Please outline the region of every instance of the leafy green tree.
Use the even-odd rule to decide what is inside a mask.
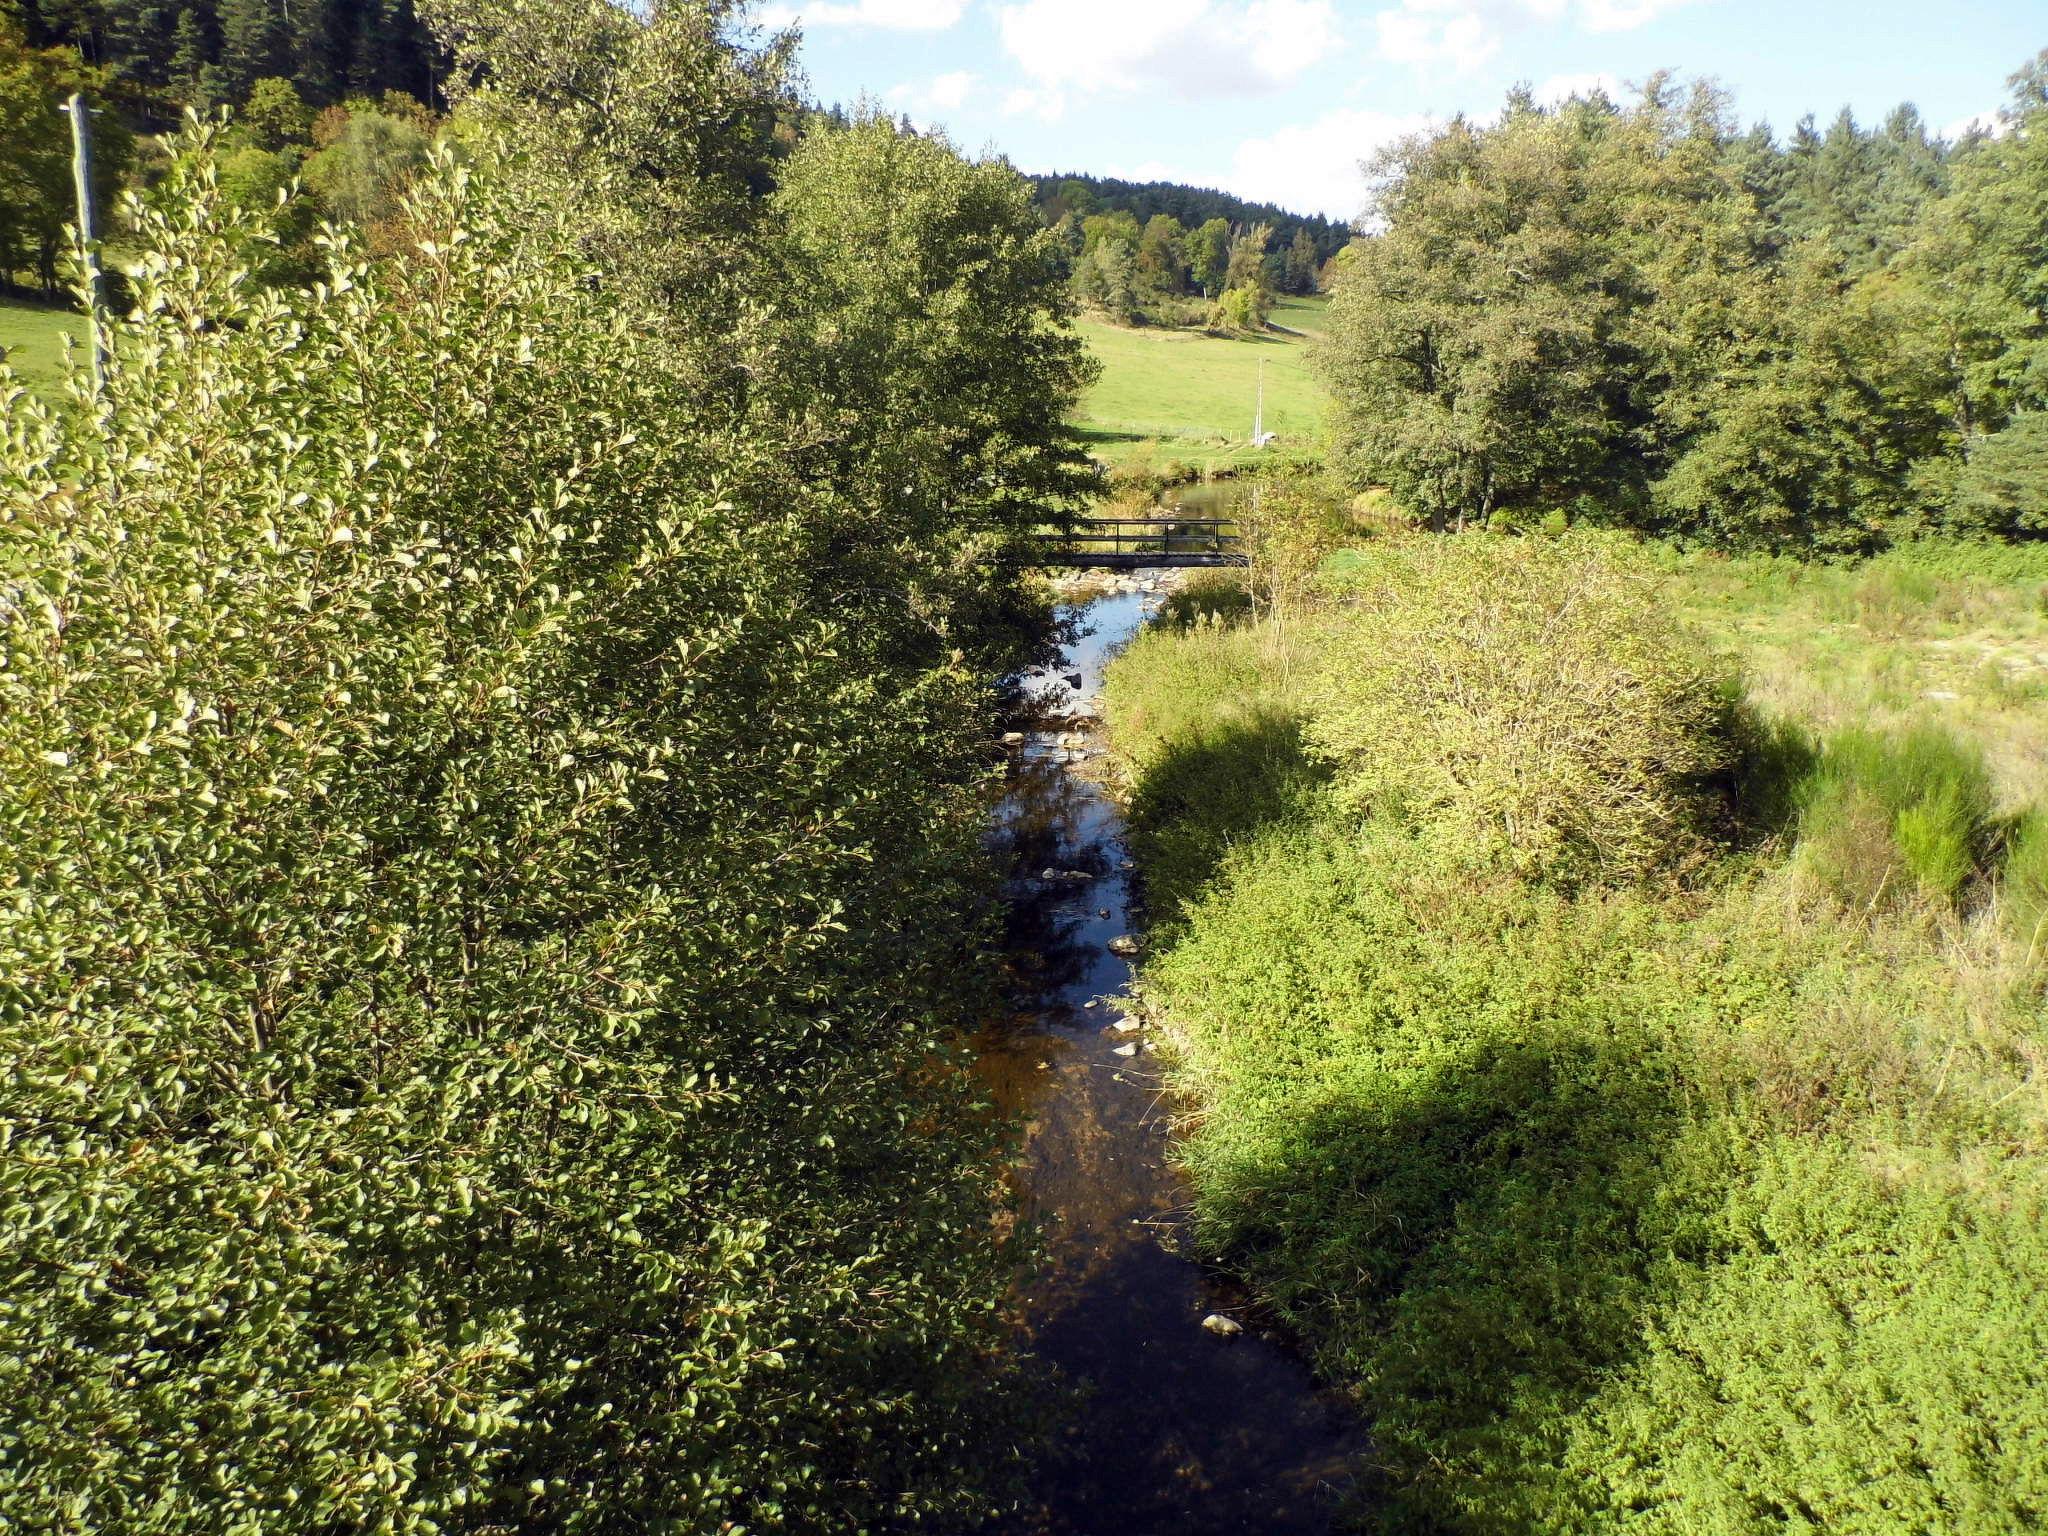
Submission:
[[[1205,297],[1214,297],[1222,291],[1228,273],[1231,255],[1231,232],[1228,222],[1219,218],[1208,221],[1193,233],[1188,244],[1188,255],[1193,277]]]
[[[2003,430],[1972,443],[1964,466],[1956,478],[1950,521],[1958,529],[2000,537],[2048,538],[2048,412],[2032,411],[2016,415]]]
[[[207,138],[181,144],[150,199],[130,201],[139,295],[96,414],[8,398],[0,459],[0,803],[0,965],[0,1343],[0,1524],[168,1535],[237,1526],[269,1532],[968,1529],[985,1513],[991,1448],[1018,1442],[1007,1408],[996,1136],[944,1044],[963,1026],[989,887],[977,852],[987,676],[971,658],[1010,655],[1027,590],[999,553],[1084,478],[1061,419],[1086,371],[1039,221],[1014,174],[876,126],[804,145],[777,190],[726,173],[763,164],[781,90],[781,56],[736,50],[724,6],[563,10],[477,3],[458,17],[476,79],[461,160],[436,150],[376,247],[339,235],[319,286],[263,288],[248,275],[271,230],[224,199]]]
[[[1077,300],[1122,323],[1135,324],[1142,316],[1139,275],[1129,247],[1120,241],[1106,239],[1084,255],[1075,271],[1072,287]]]
[[[1435,528],[1490,519],[1501,509],[1548,510],[1598,488],[1620,425],[1610,407],[1604,339],[1613,327],[1616,301],[1600,245],[1588,238],[1581,211],[1590,192],[1585,144],[1597,113],[1583,106],[1566,115],[1516,111],[1491,131],[1459,119],[1441,132],[1395,145],[1379,164],[1393,179],[1385,205],[1391,227],[1358,247],[1335,294],[1322,361],[1335,393],[1339,453],[1359,483],[1383,483]]]
[[[1232,232],[1223,280],[1225,289],[1244,288],[1269,289],[1271,285],[1267,257],[1272,235],[1271,226],[1257,225]]]
[[[273,76],[256,81],[240,114],[240,120],[251,132],[260,148],[271,152],[305,141],[310,137],[312,114],[289,80]]]
[[[1092,253],[1104,244],[1114,244],[1122,247],[1127,255],[1134,259],[1142,237],[1142,231],[1136,219],[1128,213],[1118,211],[1088,216],[1081,221],[1084,237],[1084,254]]]
[[[1187,272],[1183,248],[1185,231],[1177,219],[1161,213],[1153,217],[1145,226],[1137,247],[1135,261],[1139,283],[1153,293],[1170,296],[1185,292]]]
[[[1064,426],[1094,368],[1070,326],[1056,238],[1039,223],[1027,185],[1002,162],[968,162],[937,134],[906,138],[880,118],[804,140],[783,168],[773,207],[793,334],[787,380],[799,387],[783,408],[812,424],[817,447],[802,458],[807,473],[838,486],[866,515],[839,519],[814,562],[820,611],[839,612],[861,591],[908,589],[914,609],[876,615],[870,633],[895,636],[890,650],[935,664],[958,652],[992,673],[1023,660],[1043,616],[1017,589],[1014,570],[1039,526],[1091,490],[1091,474]],[[1123,243],[1105,239],[1084,261],[1083,271],[1117,269],[1127,301],[1133,292],[1130,259]]]
[[[1271,308],[1272,294],[1260,284],[1253,284],[1227,289],[1218,300],[1211,313],[1209,323],[1212,329],[1243,332],[1255,332],[1264,329]]]
[[[411,121],[374,111],[354,112],[340,138],[305,162],[305,178],[333,212],[367,229],[386,224],[399,213],[408,179],[426,162],[431,139]]]
[[[1285,291],[1299,295],[1309,295],[1317,291],[1321,260],[1315,242],[1306,229],[1298,230],[1286,254],[1285,273]]]

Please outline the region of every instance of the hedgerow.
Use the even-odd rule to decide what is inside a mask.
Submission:
[[[906,604],[892,589],[815,612],[805,578],[845,502],[734,389],[747,338],[649,309],[594,251],[577,209],[536,199],[513,142],[481,132],[423,173],[386,257],[332,232],[324,281],[306,292],[262,289],[246,278],[262,232],[220,202],[203,132],[133,222],[140,253],[108,391],[48,410],[0,379],[0,1087],[0,1525],[82,1532],[854,1530],[983,1508],[1003,1411],[993,1133],[944,1053],[964,999],[978,901],[975,716],[984,681],[944,646],[884,656],[870,634]]]

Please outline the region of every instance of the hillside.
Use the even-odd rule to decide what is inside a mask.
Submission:
[[[1160,470],[1179,462],[1205,471],[1245,464],[1256,457],[1250,447],[1262,361],[1265,366],[1265,426],[1278,435],[1273,455],[1294,458],[1313,455],[1319,446],[1327,394],[1308,366],[1308,343],[1322,328],[1325,305],[1321,299],[1284,299],[1273,310],[1274,329],[1261,336],[1225,337],[1201,331],[1117,326],[1090,316],[1079,327],[1104,371],[1084,398],[1076,422],[1094,455],[1115,465],[1145,462]]]

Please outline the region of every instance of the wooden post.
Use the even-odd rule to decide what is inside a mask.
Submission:
[[[94,387],[96,396],[105,389],[106,359],[102,286],[94,213],[89,113],[82,94],[74,93],[66,104],[72,130],[74,178],[78,210],[77,231],[86,278]]]

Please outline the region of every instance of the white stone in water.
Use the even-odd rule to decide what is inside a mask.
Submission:
[[[1112,1026],[1118,1033],[1133,1033],[1142,1030],[1142,1024],[1126,1017],[1117,1019]]]
[[[1138,1052],[1138,1046],[1133,1043],[1115,1048],[1114,1054],[1121,1057],[1134,1057]]]
[[[1140,950],[1141,946],[1139,941],[1131,935],[1119,935],[1109,941],[1107,947],[1111,953],[1127,957],[1136,955]]]
[[[1203,1319],[1201,1326],[1207,1331],[1214,1335],[1225,1338],[1234,1338],[1245,1332],[1241,1323],[1220,1313],[1212,1313]]]
[[[1083,1004],[1083,1008],[1091,1010],[1098,1008],[1100,1005],[1100,999],[1090,999]]]
[[[1002,740],[1005,745],[1022,745],[1026,739],[1025,733],[1012,731],[1004,734]]]
[[[1126,871],[1136,869],[1135,861],[1126,858],[1119,861],[1119,868]]]

